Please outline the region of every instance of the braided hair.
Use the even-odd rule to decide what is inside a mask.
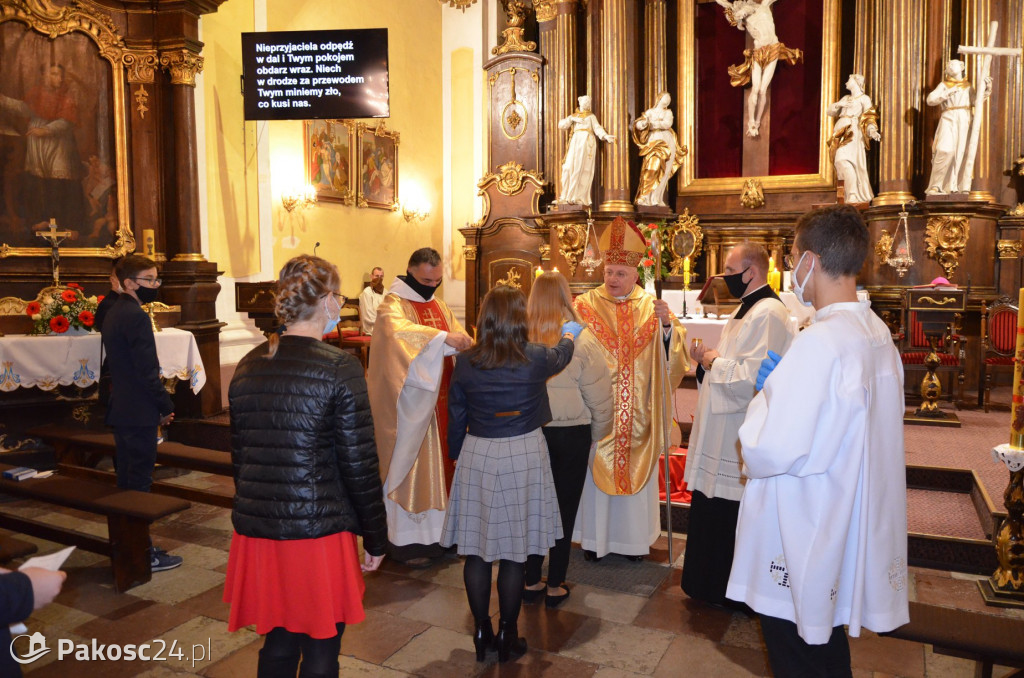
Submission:
[[[301,255],[291,259],[282,267],[278,279],[274,310],[278,321],[284,326],[312,318],[317,313],[317,303],[326,295],[331,293],[340,286],[340,276],[336,266],[324,259],[310,255]],[[276,332],[270,336],[267,358],[276,356],[280,341],[279,336]]]

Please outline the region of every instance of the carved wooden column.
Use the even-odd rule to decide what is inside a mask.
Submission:
[[[601,143],[599,153],[601,158],[602,180],[600,184],[599,211],[632,211],[629,183],[629,140],[627,123],[626,96],[628,71],[627,54],[627,41],[626,0],[604,0],[601,14],[600,41],[602,50],[600,74],[600,104],[595,111],[605,130],[616,139],[612,144]]]
[[[876,205],[892,205],[914,199],[912,184],[914,173],[913,151],[915,138],[921,134],[921,109],[923,105],[922,84],[925,3],[918,0],[882,0],[879,9],[880,16],[886,19],[880,22],[879,44],[892,49],[882,48],[882,78],[876,89],[882,124],[879,177],[879,195],[872,202]]]
[[[995,200],[995,193],[999,192],[1002,153],[998,149],[1004,145],[1001,109],[1005,104],[1004,96],[1007,58],[993,58],[991,72],[993,80],[993,95],[983,107],[980,138],[969,199],[990,202]],[[1003,19],[993,7],[991,0],[964,0],[962,7],[962,24],[961,45],[986,46],[988,38],[990,21]],[[956,55],[966,62],[966,74],[975,90],[981,83],[980,67],[982,60],[981,55]],[[996,46],[1006,44],[1004,28],[1001,21]]]
[[[857,0],[854,18],[854,52],[853,73],[861,74],[866,78],[867,92],[874,92],[879,88],[880,81],[878,69],[881,55],[876,53],[877,46],[876,37],[878,29],[877,22],[877,10],[878,0]],[[841,78],[846,78],[847,74],[840,74]]]
[[[1002,60],[1005,70],[1001,71],[1004,84],[1003,94],[996,104],[1005,117],[1005,122],[1002,126],[1005,136],[1002,146],[998,165],[1001,169],[999,176],[999,191],[996,195],[997,202],[1011,206],[1024,201],[1024,193],[1018,193],[1016,188],[1022,180],[1016,171],[1024,171],[1024,167],[1014,167],[1015,160],[1024,154],[1024,59],[995,59],[996,64]],[[1014,46],[1024,45],[1024,0],[1005,0],[1005,13],[1000,19],[1000,44]],[[1008,176],[1001,173],[1008,170],[1012,171]]]
[[[158,66],[158,58],[156,49],[126,50],[122,60],[126,67],[132,147],[129,160],[132,168],[132,226],[137,239],[144,229],[154,229],[156,237],[155,252],[161,253],[166,251],[166,238],[161,217],[160,192],[153,190],[151,172],[153,167],[158,167],[160,154],[159,143],[160,98],[156,87],[156,70]],[[137,243],[137,251],[142,251],[141,243]]]
[[[540,28],[540,43],[541,53],[546,59],[544,86],[544,140],[543,171],[544,177],[554,188],[555,197],[561,194],[561,167],[565,154],[568,140],[565,132],[557,128],[558,121],[568,116],[576,109],[576,97],[584,93],[578,90],[576,67],[576,47],[577,35],[576,0],[545,0],[534,4]]]
[[[952,29],[953,0],[933,0],[927,3],[923,73],[923,91],[926,95],[943,80],[946,66],[949,60],[957,57],[953,52],[954,47],[951,43]],[[940,106],[929,106],[922,101],[923,113],[922,128],[916,146],[916,166],[922,177],[922,181],[926,183],[930,175],[932,152],[931,145],[942,111]]]
[[[665,0],[646,0],[644,16],[644,82],[642,108],[647,108],[656,104],[660,93],[667,91],[667,80],[666,31],[667,13]]]

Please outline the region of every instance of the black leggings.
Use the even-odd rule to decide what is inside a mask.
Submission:
[[[339,673],[339,658],[341,639],[345,627],[345,623],[337,623],[337,635],[324,639],[315,639],[306,634],[291,632],[282,627],[273,628],[266,636],[264,644],[259,653],[257,678],[295,678],[301,657],[301,670],[298,674],[300,678],[336,677]]]
[[[493,563],[485,561],[478,556],[470,555],[466,557],[464,568],[464,582],[471,611],[476,621],[482,622],[490,617],[489,609],[492,569]],[[507,560],[499,560],[497,587],[501,621],[515,622],[518,618],[522,601],[524,581],[524,563]]]

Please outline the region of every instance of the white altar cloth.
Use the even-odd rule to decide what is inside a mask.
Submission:
[[[95,383],[99,377],[101,336],[97,331],[82,335],[9,335],[0,337],[0,391],[10,392],[20,388],[36,387],[49,392],[61,385],[74,385],[85,387]],[[193,393],[198,393],[206,383],[206,375],[195,338],[192,333],[174,328],[166,328],[154,334],[162,379],[177,378],[188,383]]]

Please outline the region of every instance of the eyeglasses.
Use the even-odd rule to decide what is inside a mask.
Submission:
[[[348,299],[345,295],[338,293],[332,293],[336,298],[339,305],[343,307],[347,303]]]
[[[148,286],[160,286],[162,283],[162,278],[156,277],[157,278],[141,277],[133,277],[131,279],[137,282],[144,282]]]
[[[794,258],[792,254],[788,254],[783,257],[783,262],[787,270],[793,270],[798,263],[800,263],[798,259]]]

